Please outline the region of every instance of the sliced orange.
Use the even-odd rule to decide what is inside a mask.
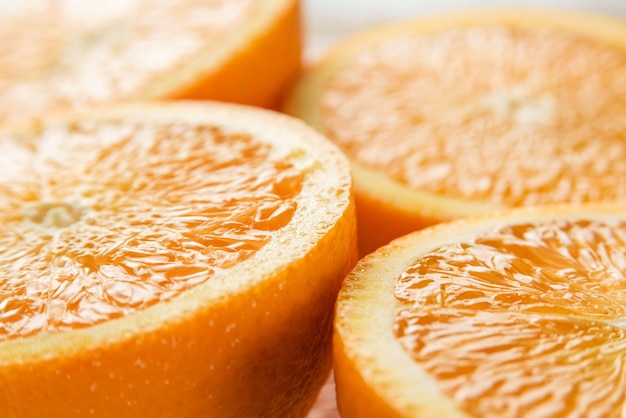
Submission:
[[[283,90],[298,73],[301,63],[301,46],[299,5],[297,0],[184,0],[180,1],[138,0],[117,0],[98,2],[88,2],[65,0],[22,0],[8,2],[0,15],[0,84],[0,121],[33,116],[61,108],[81,108],[105,103],[170,98],[210,99],[236,102],[268,107],[276,105]]]
[[[26,128],[0,132],[0,403],[3,417],[284,417],[304,416],[330,370],[333,304],[341,282],[356,260],[356,229],[348,162],[335,146],[301,122],[273,112],[236,105],[181,103],[121,106],[51,118]]]
[[[621,417],[626,409],[626,383],[623,378],[626,361],[626,333],[624,329],[626,288],[626,206],[586,205],[518,209],[441,224],[402,237],[363,258],[346,278],[338,299],[335,327],[335,374],[339,410],[343,418],[358,417]]]
[[[449,13],[387,24],[358,33],[339,43],[303,76],[285,103],[285,112],[301,117],[337,143],[351,159],[354,174],[361,252],[366,253],[400,235],[437,222],[500,208],[566,201],[625,200],[626,190],[622,185],[626,169],[626,24],[619,19],[564,11],[486,10]]]

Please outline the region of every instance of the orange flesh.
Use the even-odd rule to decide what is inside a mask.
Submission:
[[[254,0],[225,0],[170,2],[158,2],[142,0],[121,0],[101,2],[87,2],[48,0],[21,13],[19,18],[7,13],[0,23],[3,28],[0,37],[0,68],[0,113],[8,118],[39,114],[50,109],[83,106],[89,104],[115,101],[134,97],[138,92],[183,65],[201,51],[208,49],[217,50],[233,29],[242,25],[257,12]],[[32,30],[24,31],[24,15]]]
[[[435,378],[441,390],[457,402],[462,409],[476,416],[486,417],[509,416],[555,417],[560,416],[620,417],[626,404],[626,332],[624,328],[626,289],[626,263],[623,255],[626,251],[626,223],[613,226],[594,221],[568,221],[538,225],[525,224],[494,230],[469,242],[440,248],[419,258],[396,282],[395,295],[406,306],[395,318],[394,331],[403,348]]]
[[[246,259],[268,242],[271,233],[289,222],[296,208],[294,197],[300,192],[303,176],[284,154],[244,134],[223,132],[218,127],[173,124],[99,123],[76,124],[67,128],[51,128],[30,137],[0,137],[0,341],[45,332],[56,332],[80,328],[132,313],[174,296],[209,279],[214,272]]]
[[[560,201],[594,201],[602,199],[625,199],[626,190],[621,183],[626,174],[626,51],[570,33],[495,26],[456,29],[434,34],[395,38],[358,54],[337,71],[325,85],[320,99],[322,127],[354,160],[383,171],[396,180],[414,189],[460,198],[509,205],[524,205]]]

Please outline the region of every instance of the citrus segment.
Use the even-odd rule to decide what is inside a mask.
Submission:
[[[35,138],[5,140],[0,143],[0,153],[9,156],[19,155],[25,160],[2,179],[8,188],[20,192],[17,196],[8,196],[0,205],[3,226],[13,226],[0,232],[0,247],[20,249],[17,253],[0,255],[0,301],[5,308],[0,329],[0,339],[88,326],[144,308],[206,281],[214,270],[228,267],[253,255],[271,238],[272,233],[289,223],[296,208],[294,197],[300,192],[303,174],[285,156],[245,134],[222,132],[220,128],[208,126],[191,127],[183,124],[125,123],[104,121],[60,127],[43,132]],[[16,263],[29,268],[15,272]],[[24,194],[30,197],[24,205]]]
[[[534,204],[557,200],[596,200],[604,196],[613,199],[624,196],[615,186],[619,177],[599,178],[607,164],[624,174],[626,147],[623,138],[624,124],[613,119],[625,113],[626,84],[623,76],[626,66],[625,50],[568,32],[504,27],[476,27],[444,31],[432,35],[399,37],[367,50],[354,58],[327,80],[321,97],[322,127],[348,154],[361,163],[386,173],[395,180],[414,189],[457,198],[511,205]],[[578,176],[563,175],[574,171]],[[420,58],[407,61],[406,56]],[[518,181],[521,173],[526,181]]]
[[[345,417],[359,416],[360,402],[373,405],[384,416],[420,416],[426,411],[434,416],[532,417],[621,416],[626,406],[626,391],[622,377],[626,336],[623,326],[626,313],[622,304],[626,291],[624,248],[626,244],[626,221],[623,207],[563,206],[521,210],[444,224],[396,240],[361,260],[346,280],[338,301],[335,328],[335,374],[340,413]]]
[[[415,305],[484,309],[518,310],[523,312],[573,314],[593,317],[624,316],[626,312],[621,302],[626,296],[624,269],[626,261],[623,255],[626,251],[626,223],[615,226],[580,220],[581,221],[544,224],[519,224],[482,234],[471,242],[464,242],[439,248],[421,257],[398,278],[396,296],[406,302],[411,302]]]
[[[253,1],[249,0],[161,2],[148,0],[106,2],[99,4],[72,1],[12,2],[3,11],[0,22],[4,29],[0,37],[3,53],[0,59],[0,120],[33,116],[61,108],[74,108],[121,101],[164,98],[191,98],[225,100],[265,106],[275,105],[282,90],[297,72],[300,65],[300,52],[298,3],[291,0]],[[255,68],[255,75],[250,74],[250,68]]]
[[[364,31],[339,43],[314,67],[304,75],[284,106],[287,112],[303,118],[341,146],[353,163],[363,251],[368,252],[388,239],[435,222],[501,207],[576,201],[624,200],[626,194],[619,184],[626,171],[623,117],[626,113],[626,42],[626,25],[620,20],[576,13],[520,10],[497,10],[447,14],[394,23]],[[389,219],[385,226],[380,219]]]
[[[267,111],[223,104],[182,103],[121,106],[46,119],[33,126],[0,132],[0,217],[3,227],[0,236],[0,386],[6,388],[0,395],[6,417],[133,416],[304,416],[329,371],[332,309],[342,278],[355,261],[356,242],[349,167],[340,151],[296,120]]]

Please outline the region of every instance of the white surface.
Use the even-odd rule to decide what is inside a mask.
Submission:
[[[514,1],[492,0],[302,0],[304,13],[305,33],[307,44],[307,56],[313,59],[333,42],[353,32],[371,25],[397,19],[413,17],[422,14],[457,9],[465,9],[475,7],[510,7],[561,8],[591,11],[616,15],[626,17],[626,0],[530,0]]]

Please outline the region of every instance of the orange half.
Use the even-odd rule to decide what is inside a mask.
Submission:
[[[282,92],[299,71],[301,50],[299,4],[296,0],[215,0],[209,1],[187,0],[180,1],[118,0],[102,2],[86,2],[63,0],[30,1],[26,0],[6,4],[0,15],[0,49],[4,52],[0,57],[0,121],[30,117],[61,109],[90,107],[109,103],[170,98],[209,99],[235,102],[268,107],[275,106]]]
[[[302,118],[339,145],[351,160],[354,175],[362,254],[368,252],[398,236],[433,223],[500,208],[560,202],[623,201],[626,195],[622,182],[626,174],[626,23],[616,18],[562,11],[504,10],[499,9],[448,13],[390,23],[366,30],[341,41],[305,73],[286,101],[285,111]]]
[[[304,416],[329,372],[332,311],[341,281],[356,258],[355,222],[348,162],[336,147],[298,121],[276,113],[236,105],[182,103],[127,105],[47,119],[28,127],[0,132],[0,308],[0,399],[4,417],[194,417]]]
[[[626,333],[624,329],[626,285],[626,207],[622,205],[589,205],[553,206],[520,209],[444,223],[401,237],[363,258],[345,280],[338,299],[335,323],[335,374],[339,411],[344,418],[369,416],[392,417],[621,417],[626,409],[626,383],[623,378],[626,355]]]

